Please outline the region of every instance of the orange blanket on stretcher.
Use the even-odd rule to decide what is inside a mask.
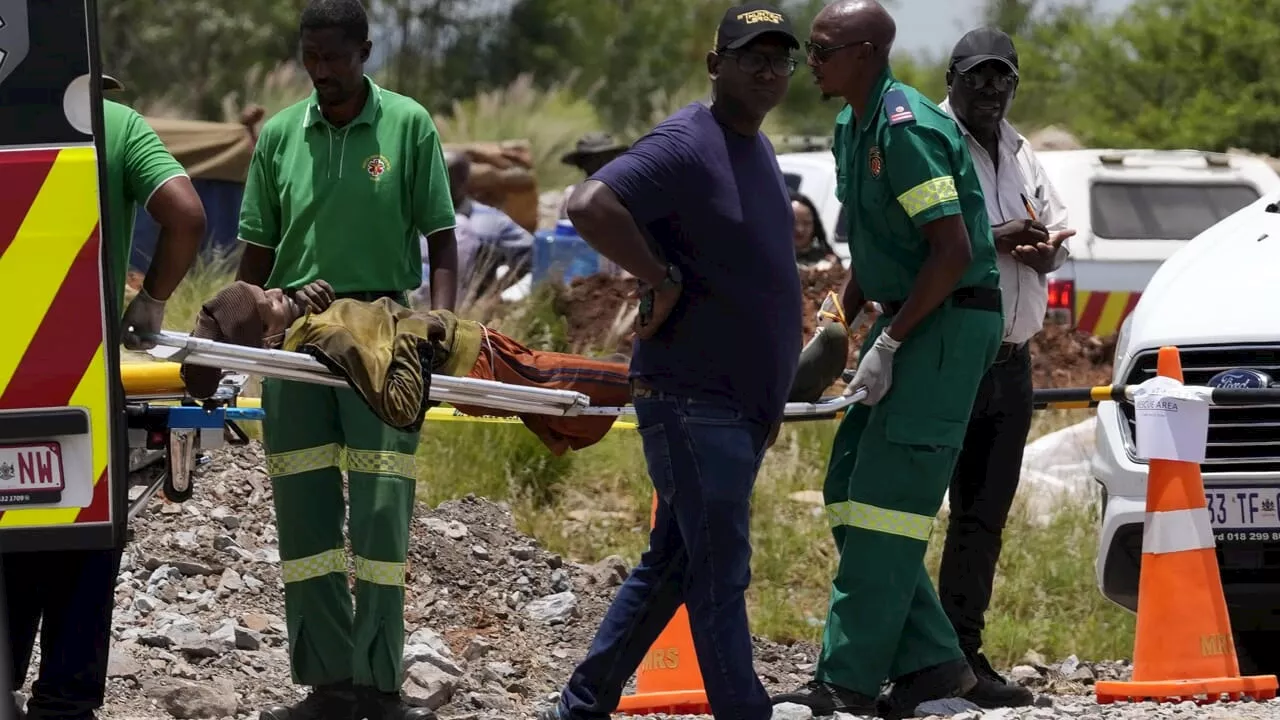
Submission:
[[[631,401],[627,365],[591,359],[576,355],[532,350],[510,338],[486,329],[485,341],[468,377],[511,384],[579,392],[589,397],[593,406],[608,407],[625,405]],[[560,416],[525,414],[519,416],[526,426],[540,438],[555,455],[561,455],[568,449],[581,449],[597,442],[608,432],[616,418],[611,416]],[[468,416],[495,414],[479,407],[454,403],[454,407]]]

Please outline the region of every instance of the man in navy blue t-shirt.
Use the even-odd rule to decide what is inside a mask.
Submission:
[[[801,289],[794,262],[791,203],[771,143],[759,129],[764,116],[782,100],[797,62],[789,53],[800,46],[785,16],[773,6],[753,3],[728,9],[706,62],[715,95],[710,107],[695,103],[676,112],[574,191],[567,209],[579,234],[600,253],[638,277],[649,293],[642,299],[631,371],[634,403],[648,469],[659,499],[649,547],[614,599],[587,656],[572,675],[557,704],[542,715],[549,720],[604,720],[616,707],[626,681],[682,603],[688,607],[693,640],[709,703],[715,716],[760,720],[771,717],[771,703],[754,671],[744,595],[750,579],[749,500],[760,463],[779,426],[798,361],[802,331]]]

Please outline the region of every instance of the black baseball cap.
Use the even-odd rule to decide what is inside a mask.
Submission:
[[[717,30],[714,50],[739,49],[765,34],[774,33],[782,35],[791,48],[798,49],[800,44],[787,17],[778,7],[764,3],[747,3],[730,7],[726,12]]]
[[[965,73],[984,61],[994,60],[1004,63],[1016,76],[1018,72],[1018,56],[1011,38],[1004,32],[996,28],[987,27],[973,30],[965,34],[954,47],[951,58],[951,67],[958,72]]]

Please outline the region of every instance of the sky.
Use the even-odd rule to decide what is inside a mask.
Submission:
[[[890,9],[897,23],[897,38],[895,45],[899,50],[940,56],[949,51],[962,34],[977,25],[984,0],[898,0]],[[1096,10],[1101,13],[1111,13],[1124,9],[1133,0],[1096,0]]]

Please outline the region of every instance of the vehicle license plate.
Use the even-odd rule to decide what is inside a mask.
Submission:
[[[1243,487],[1237,488],[1213,487],[1206,489],[1206,502],[1215,536],[1218,541],[1280,541],[1280,488],[1270,487]]]
[[[65,486],[64,467],[59,442],[40,442],[22,445],[0,445],[0,504],[10,505],[58,503]]]

